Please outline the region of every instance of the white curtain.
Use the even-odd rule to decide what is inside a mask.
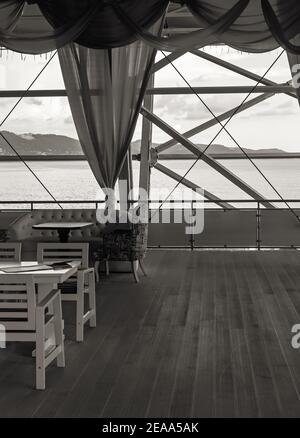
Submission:
[[[102,188],[114,188],[115,184],[123,165],[134,131],[155,56],[155,50],[141,42],[136,42],[127,46],[108,50],[95,50],[72,44],[59,50],[59,59],[74,121],[82,147],[97,181]],[[157,34],[161,31],[162,19],[152,27],[152,32]]]

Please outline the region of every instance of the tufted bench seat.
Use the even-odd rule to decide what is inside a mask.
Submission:
[[[56,231],[40,230],[34,230],[32,226],[39,223],[48,222],[91,222],[95,225],[84,229],[71,231],[69,241],[82,241],[89,242],[91,255],[97,247],[102,244],[101,232],[104,226],[96,221],[96,210],[92,209],[46,209],[44,210],[34,210],[19,217],[10,227],[8,231],[10,240],[17,241],[22,241],[22,252],[25,259],[29,259],[36,255],[37,242],[46,241],[58,241],[58,236]]]

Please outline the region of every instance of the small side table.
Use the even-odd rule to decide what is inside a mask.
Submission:
[[[58,234],[60,242],[63,243],[67,243],[69,239],[69,235],[71,230],[79,230],[84,228],[88,228],[94,224],[90,222],[51,222],[49,223],[43,223],[37,224],[32,226],[33,229],[38,230],[56,230]]]

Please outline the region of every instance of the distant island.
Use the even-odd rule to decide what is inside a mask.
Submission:
[[[35,134],[29,133],[21,134],[17,134],[7,131],[2,131],[3,135],[14,148],[20,156],[29,157],[48,157],[73,156],[80,158],[83,154],[81,146],[78,140],[64,135],[44,134]],[[215,158],[234,158],[245,157],[238,147],[229,147],[219,144],[212,144],[208,149],[207,154]],[[300,153],[291,153],[278,149],[268,149],[264,148],[256,150],[245,148],[244,151],[252,157],[282,157],[292,157],[296,156],[300,157]],[[178,144],[168,149],[161,154],[161,157],[167,159],[169,154],[178,155],[193,156],[184,146]],[[6,141],[0,135],[0,159],[9,156],[12,160],[15,154]],[[132,155],[138,155],[140,152],[141,141],[139,139],[131,144]],[[199,150],[203,150],[207,146],[202,144],[197,144]],[[159,145],[153,142],[153,148]]]

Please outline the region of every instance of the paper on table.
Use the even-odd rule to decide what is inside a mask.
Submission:
[[[45,270],[50,270],[53,268],[52,267],[48,265],[44,265],[40,264],[41,265],[36,264],[35,265],[19,266],[10,266],[1,268],[0,270],[5,273],[14,273],[33,272]]]

